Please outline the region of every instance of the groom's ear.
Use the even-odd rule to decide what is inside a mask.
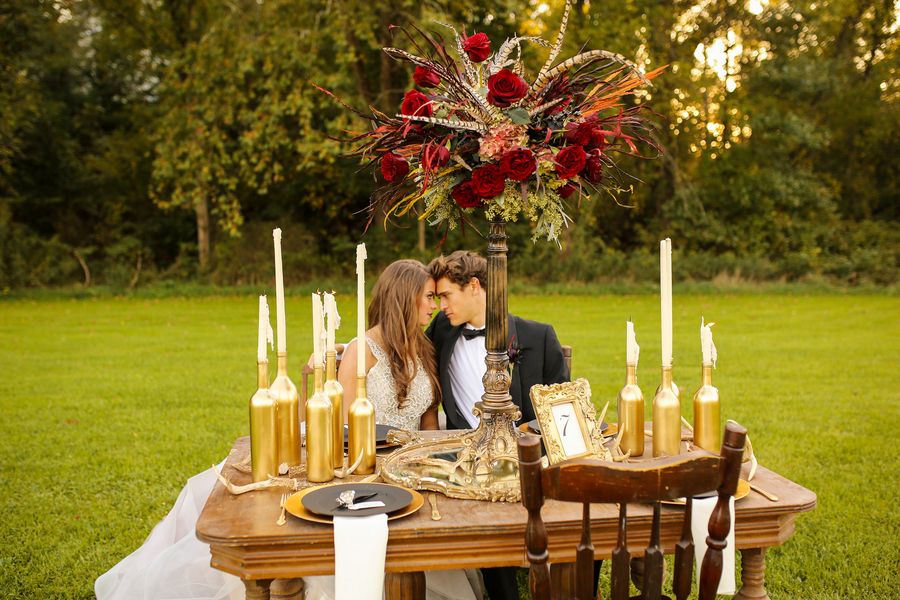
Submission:
[[[482,289],[481,283],[477,277],[471,277],[469,283],[472,286],[473,292],[477,293],[478,292]]]

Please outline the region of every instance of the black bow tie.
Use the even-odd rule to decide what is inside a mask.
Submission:
[[[479,329],[463,328],[462,333],[463,337],[467,340],[470,340],[475,338],[480,337],[486,336],[486,332],[485,328]]]

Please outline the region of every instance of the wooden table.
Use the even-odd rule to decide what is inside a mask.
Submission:
[[[272,580],[334,573],[333,529],[330,525],[307,522],[289,515],[287,525],[276,526],[281,490],[265,490],[234,496],[217,483],[195,527],[198,538],[210,544],[212,566],[239,577],[245,582],[247,599],[270,599],[269,587]],[[415,514],[390,522],[386,562],[387,599],[424,598],[424,570],[510,566],[527,566],[524,542],[526,512],[520,504],[457,500],[438,495],[441,521],[431,521],[428,504]],[[766,548],[781,545],[793,535],[796,516],[817,506],[815,493],[761,466],[752,482],[781,498],[774,503],[754,492],[736,503],[736,545],[742,555],[742,587],[735,598],[742,600],[768,599],[764,586],[764,557]],[[573,563],[580,533],[581,505],[550,501],[542,511],[550,539],[550,562]],[[591,507],[593,544],[597,558],[608,559],[616,543],[617,507],[598,504]],[[633,556],[642,556],[648,540],[652,510],[649,506],[629,506],[629,549]],[[679,507],[664,507],[662,515],[661,542],[666,552],[672,552],[680,534],[682,511]],[[234,483],[249,483],[250,477],[230,467],[245,458],[249,450],[249,438],[238,438],[222,472]]]

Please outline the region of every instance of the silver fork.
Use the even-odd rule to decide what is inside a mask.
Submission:
[[[283,526],[286,522],[286,513],[285,504],[287,497],[287,493],[282,493],[280,503],[281,511],[280,515],[276,521],[276,525]]]

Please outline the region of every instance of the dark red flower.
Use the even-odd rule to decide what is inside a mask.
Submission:
[[[482,200],[473,192],[471,180],[467,180],[454,187],[451,191],[451,195],[456,203],[462,208],[473,208],[481,204]]]
[[[406,177],[409,171],[409,166],[406,160],[401,156],[393,152],[389,152],[382,157],[381,164],[381,171],[384,178],[387,182],[392,183],[399,181]]]
[[[430,88],[437,87],[441,82],[441,80],[437,73],[428,67],[418,66],[415,69],[413,76],[414,82],[419,86],[425,88]]]
[[[571,103],[572,99],[570,98],[566,98],[546,111],[550,115],[557,114],[561,112]]]
[[[582,175],[584,177],[590,182],[595,184],[601,181],[603,174],[603,164],[601,160],[601,152],[598,150],[593,150],[588,155]]]
[[[425,169],[430,171],[445,166],[449,161],[450,157],[450,153],[446,146],[430,143],[424,146],[422,154],[421,163]]]
[[[401,113],[405,115],[425,116],[430,117],[433,113],[433,109],[427,96],[417,90],[409,90],[405,95],[401,105]]]
[[[522,148],[510,151],[503,155],[500,162],[501,169],[506,177],[515,181],[523,181],[529,178],[536,170],[536,162],[534,156],[530,150]]]
[[[598,128],[595,118],[589,120],[568,124],[566,127],[566,132],[565,136],[566,140],[573,144],[577,144],[583,146],[589,146],[592,142],[594,130]]]
[[[556,156],[556,171],[560,178],[567,179],[574,177],[585,167],[586,159],[586,154],[583,147],[579,145],[572,145],[562,148]]]
[[[477,33],[463,41],[463,49],[471,61],[477,63],[482,62],[487,59],[490,53],[490,40],[486,34],[482,33]]]
[[[503,192],[505,188],[505,179],[503,171],[499,165],[490,163],[492,164],[486,164],[473,170],[471,182],[473,191],[478,197],[486,199],[494,198]]]
[[[507,69],[502,69],[488,78],[488,86],[489,92],[487,98],[490,103],[499,107],[508,107],[513,103],[523,98],[528,93],[528,84],[519,76]]]
[[[577,185],[571,182],[568,182],[556,190],[557,192],[563,199],[569,198],[578,188]]]

